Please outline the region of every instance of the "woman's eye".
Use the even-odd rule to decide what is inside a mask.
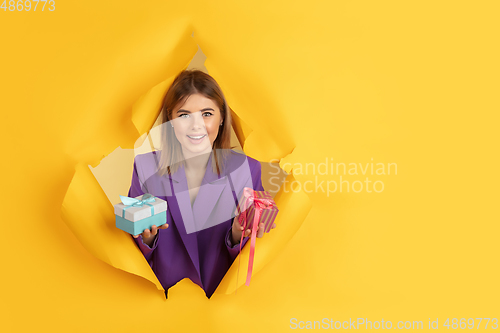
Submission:
[[[212,113],[208,112],[206,112],[202,115],[206,115],[207,117],[212,115]]]
[[[190,116],[187,114],[182,114],[178,116],[180,117],[178,118],[188,118],[186,117],[182,117],[185,116]]]

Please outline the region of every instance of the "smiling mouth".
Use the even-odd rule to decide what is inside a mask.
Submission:
[[[187,135],[187,136],[192,139],[197,140],[201,139],[207,135],[205,134],[197,136],[193,136]]]

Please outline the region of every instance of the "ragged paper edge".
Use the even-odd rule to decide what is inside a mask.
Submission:
[[[140,251],[129,235],[115,227],[113,208],[99,184],[86,164],[79,162],[76,167],[74,175],[64,199],[61,211],[62,218],[86,249],[98,258],[116,268],[144,278],[155,284],[158,290],[165,291]],[[253,277],[280,252],[293,236],[303,222],[311,207],[310,201],[307,194],[288,190],[285,194],[282,187],[275,200],[280,210],[275,223],[280,227],[257,241],[256,253],[253,272]],[[163,95],[172,82],[174,77],[170,77],[152,88],[133,104],[132,122],[141,137],[150,130],[157,118]],[[263,139],[231,109],[233,116],[233,126],[242,147],[249,137],[257,140],[244,151],[254,151]],[[231,294],[245,283],[246,270],[241,268],[237,287],[237,258],[227,273],[215,293]],[[241,267],[248,267],[249,247],[244,247],[241,254]],[[274,147],[272,155],[278,155],[280,148]],[[195,43],[191,53],[193,57],[198,47]],[[113,151],[100,155],[104,157]]]
[[[114,149],[107,151],[95,151],[91,154],[83,154],[80,159],[75,160],[75,172],[65,195],[61,208],[61,217],[83,246],[96,257],[106,263],[120,270],[145,278],[151,282],[163,293],[164,289],[132,238],[127,234],[116,227],[113,208],[101,187],[89,168],[89,164],[98,165],[102,159],[114,151]],[[147,132],[157,119],[163,95],[175,77],[171,76],[150,89],[132,105],[132,122],[137,131],[129,134],[133,136],[142,135]],[[184,57],[184,66],[178,68],[176,72],[186,68],[196,53],[198,46],[190,36],[180,40],[178,45],[171,51],[177,57],[176,62],[181,64]],[[103,141],[99,147],[103,149],[109,148]],[[180,47],[183,52],[173,52]]]
[[[76,166],[74,175],[64,198],[61,210],[61,216],[83,246],[96,257],[114,267],[127,272],[143,277],[155,284],[158,289],[165,291],[130,235],[117,228],[115,224],[115,217],[113,207],[87,165],[80,163]]]

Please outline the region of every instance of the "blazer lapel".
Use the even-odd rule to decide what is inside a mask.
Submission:
[[[172,182],[175,198],[177,202],[182,223],[176,218],[176,225],[188,253],[198,273],[200,273],[198,248],[196,232],[200,230],[205,229],[207,220],[215,206],[223,190],[227,184],[227,178],[224,174],[219,178],[217,174],[213,173],[211,164],[212,154],[211,154],[208,161],[206,171],[196,198],[192,208],[191,204],[188,185],[184,168],[181,164],[177,171],[170,176]]]

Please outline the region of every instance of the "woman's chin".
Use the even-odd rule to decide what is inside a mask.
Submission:
[[[212,150],[210,144],[206,143],[198,145],[193,145],[191,144],[184,147],[183,148],[184,154],[186,158],[210,153]]]

